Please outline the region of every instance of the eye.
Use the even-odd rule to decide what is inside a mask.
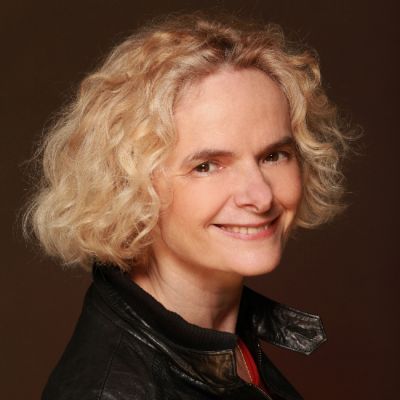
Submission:
[[[211,173],[218,169],[218,166],[214,163],[210,161],[205,161],[195,167],[193,170],[195,173],[202,174],[206,175]]]
[[[265,157],[263,161],[267,163],[277,163],[281,161],[286,160],[290,158],[290,154],[288,152],[284,151],[277,151],[270,153]]]

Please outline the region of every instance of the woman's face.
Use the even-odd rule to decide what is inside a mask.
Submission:
[[[266,74],[254,69],[239,70],[225,69],[207,77],[185,91],[177,105],[174,117],[178,138],[177,143],[165,164],[165,174],[159,173],[155,179],[156,190],[165,205],[160,215],[158,226],[154,233],[153,253],[158,264],[206,272],[218,271],[243,276],[252,276],[271,272],[279,262],[283,246],[295,217],[302,192],[300,168],[295,155],[287,101],[280,89]]]

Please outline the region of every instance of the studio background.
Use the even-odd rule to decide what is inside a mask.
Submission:
[[[149,18],[173,11],[203,9],[220,6],[244,16],[251,16],[281,24],[294,37],[302,38],[318,50],[321,60],[322,76],[331,98],[352,115],[352,120],[363,127],[362,155],[355,157],[347,164],[350,208],[335,222],[314,231],[301,231],[289,245],[279,268],[270,275],[251,280],[249,284],[264,294],[281,302],[321,315],[328,335],[328,341],[309,357],[268,346],[267,350],[274,362],[307,400],[360,399],[393,399],[398,396],[399,324],[399,262],[398,258],[399,190],[398,73],[398,14],[394,2],[291,0],[238,1],[176,0],[164,1],[148,0],[18,1],[4,0],[0,11],[1,47],[1,169],[1,235],[2,261],[0,271],[0,365],[1,397],[6,400],[38,399],[50,372],[59,358],[74,328],[91,276],[78,270],[63,271],[54,261],[43,257],[22,239],[16,216],[26,198],[29,183],[23,161],[30,157],[43,129],[60,106],[66,103],[85,74],[92,70],[112,46]]]

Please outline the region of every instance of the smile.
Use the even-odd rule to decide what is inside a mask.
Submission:
[[[221,229],[230,232],[245,234],[250,235],[248,234],[253,234],[264,231],[268,229],[270,224],[265,224],[265,225],[258,227],[235,226],[225,226],[223,225],[217,226]]]
[[[279,218],[275,218],[274,220],[262,225],[257,226],[235,225],[230,225],[218,224],[212,225],[215,227],[221,232],[225,235],[238,239],[247,240],[253,240],[269,238],[275,233],[277,225]]]

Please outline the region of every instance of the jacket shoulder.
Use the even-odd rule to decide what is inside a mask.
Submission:
[[[105,308],[98,304],[99,300],[94,293],[95,289],[91,286],[86,296],[82,312],[70,341],[57,365],[51,374],[42,396],[42,400],[119,400],[126,399],[128,393],[131,400],[143,400],[148,399],[149,384],[152,380],[152,363],[153,355],[151,349],[145,346],[115,323]]]

